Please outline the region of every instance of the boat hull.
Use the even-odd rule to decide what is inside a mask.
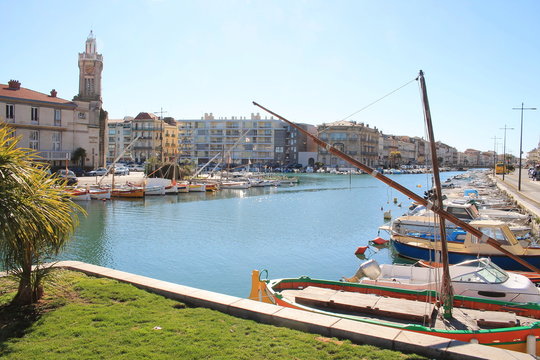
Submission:
[[[450,264],[456,264],[464,261],[477,259],[479,257],[489,257],[493,263],[504,269],[509,270],[526,271],[530,270],[516,261],[505,255],[469,253],[449,250],[448,253],[448,259]],[[416,246],[396,240],[392,239],[391,243],[396,251],[402,256],[408,258],[416,260],[425,260],[430,261],[437,258],[438,252],[433,249],[429,249],[425,247]],[[540,267],[540,255],[520,255],[519,257],[536,267]]]
[[[113,189],[111,192],[111,197],[118,198],[144,198],[145,193],[143,188],[138,188],[134,189]]]
[[[91,188],[90,193],[90,195],[91,199],[96,200],[107,200],[111,198],[111,191],[107,189],[103,189],[93,190]]]

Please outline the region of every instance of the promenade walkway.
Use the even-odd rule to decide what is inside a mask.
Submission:
[[[491,176],[496,180],[498,186],[501,190],[505,191],[518,202],[519,205],[536,217],[540,219],[540,181],[532,181],[528,176],[527,169],[522,169],[521,180],[521,191],[518,191],[518,172],[517,170],[510,174],[506,174],[503,181],[502,175]]]

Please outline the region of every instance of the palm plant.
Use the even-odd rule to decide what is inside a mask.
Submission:
[[[4,270],[18,278],[19,282],[18,291],[12,303],[21,305],[35,303],[43,293],[42,281],[49,269],[43,262],[59,254],[78,224],[78,212],[85,214],[84,210],[70,200],[64,191],[65,184],[57,184],[57,180],[47,172],[47,168],[37,162],[38,157],[35,151],[16,147],[20,139],[13,137],[13,131],[5,126],[0,126],[0,253]]]

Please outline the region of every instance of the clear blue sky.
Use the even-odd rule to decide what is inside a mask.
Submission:
[[[425,72],[436,138],[462,151],[468,148],[494,150],[494,135],[498,138],[498,152],[502,154],[503,125],[515,128],[507,132],[507,152],[519,156],[520,111],[511,110],[524,102],[526,107],[540,107],[540,1],[404,1],[246,0],[184,1],[162,0],[26,1],[0,1],[0,10],[2,14],[0,84],[16,78],[25,87],[47,93],[54,87],[62,98],[70,99],[79,91],[77,58],[91,29],[98,40],[98,51],[104,55],[103,101],[110,118],[133,116],[142,111],[153,112],[162,109],[177,119],[200,118],[206,111],[218,116],[247,116],[260,111],[250,103],[254,100],[293,121],[318,124],[342,119],[415,78],[420,68]],[[413,83],[349,119],[375,126],[390,134],[420,136],[425,134],[418,85]],[[523,151],[530,151],[540,141],[540,114],[539,110],[524,112]]]

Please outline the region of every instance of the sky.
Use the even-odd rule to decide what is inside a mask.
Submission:
[[[96,35],[98,52],[104,57],[102,99],[111,119],[135,116],[140,112],[160,112],[177,119],[200,119],[206,112],[218,117],[246,116],[262,111],[251,104],[255,101],[292,121],[317,125],[345,119],[365,123],[388,134],[426,137],[420,93],[416,78],[420,69],[424,71],[436,139],[463,151],[468,148],[503,153],[505,126],[514,129],[506,131],[506,152],[519,157],[521,111],[512,109],[522,106],[539,108],[523,112],[523,152],[531,151],[540,142],[540,1],[532,0],[501,1],[497,0],[408,1],[398,0],[308,0],[158,0],[30,1],[0,0],[0,13],[4,14],[0,42],[3,46],[0,62],[0,83],[6,84],[10,79],[19,80],[23,87],[46,93],[55,87],[60,98],[71,99],[78,91],[78,53],[82,52],[90,29]]]

